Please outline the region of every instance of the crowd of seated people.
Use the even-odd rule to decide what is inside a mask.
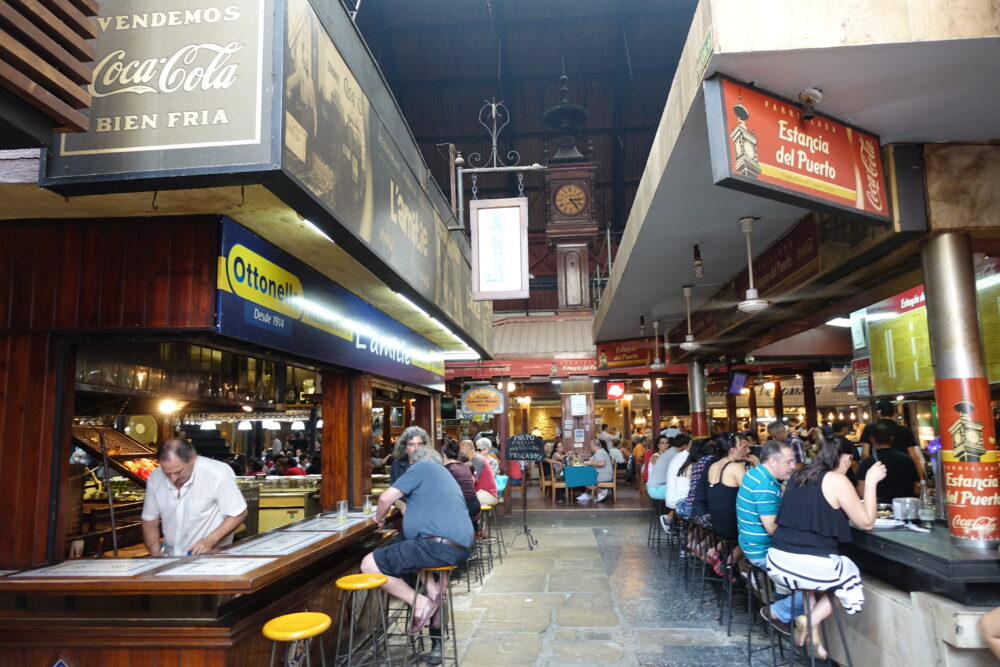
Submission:
[[[670,438],[671,451],[677,450],[660,473],[657,468],[667,454],[662,453],[650,473],[648,496],[665,501],[667,512],[660,518],[664,531],[676,531],[689,557],[703,560],[720,578],[738,584],[740,571],[746,575],[752,566],[767,572],[773,586],[773,601],[759,610],[762,618],[778,631],[793,636],[797,646],[810,645],[816,656],[825,659],[827,652],[820,639],[819,625],[837,603],[849,614],[860,612],[865,599],[857,565],[838,553],[838,544],[852,540],[848,520],[863,531],[874,527],[877,502],[894,494],[912,495],[917,478],[906,454],[862,461],[859,471],[856,444],[837,433],[819,434],[815,441],[791,438],[787,428],[779,422],[769,425],[767,442],[757,445],[755,432],[718,434],[709,439],[690,440],[685,434]],[[870,439],[879,454],[892,450],[892,434],[884,427],[871,429]],[[808,620],[804,610],[807,603],[811,611]]]

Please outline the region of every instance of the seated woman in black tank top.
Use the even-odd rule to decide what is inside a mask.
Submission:
[[[854,445],[839,435],[823,440],[817,458],[794,475],[787,484],[776,521],[777,525],[767,557],[767,570],[773,580],[783,587],[812,591],[833,591],[848,614],[860,611],[864,598],[858,567],[848,558],[838,554],[838,543],[851,541],[848,519],[864,530],[872,529],[876,516],[876,486],[886,475],[886,468],[878,462],[865,478],[865,498],[863,503],[846,475],[852,460]],[[817,657],[826,658],[826,651],[819,643],[819,624],[833,611],[830,596],[811,593],[811,628],[807,627],[807,619],[803,614],[795,619],[797,644],[802,645],[810,637]]]
[[[707,484],[707,503],[713,531],[718,536],[734,542],[738,539],[736,508],[736,498],[740,484],[748,466],[753,465],[757,462],[749,453],[749,442],[731,433],[723,433],[715,437],[722,457],[710,466],[706,472]],[[721,568],[718,563],[718,557],[710,550],[707,556],[717,573],[721,575]],[[743,554],[737,545],[731,555],[729,562],[736,562]]]

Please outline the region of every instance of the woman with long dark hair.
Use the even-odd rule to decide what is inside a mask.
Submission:
[[[445,437],[441,451],[445,468],[452,474],[461,489],[471,519],[476,530],[478,530],[478,520],[481,510],[481,506],[476,493],[475,484],[467,458],[461,450],[458,442]]]
[[[807,640],[812,642],[815,656],[826,659],[826,651],[820,642],[819,625],[833,610],[828,592],[832,590],[847,613],[852,614],[861,610],[864,600],[863,589],[858,568],[850,559],[838,554],[838,542],[851,542],[849,519],[862,529],[869,530],[874,526],[876,517],[876,486],[886,475],[885,465],[876,462],[865,478],[865,496],[862,502],[846,474],[851,464],[854,445],[843,437],[835,435],[822,441],[816,459],[793,476],[787,484],[776,521],[777,525],[767,557],[767,570],[773,580],[785,588],[810,590],[811,627],[804,615],[795,619],[797,645],[804,645]]]

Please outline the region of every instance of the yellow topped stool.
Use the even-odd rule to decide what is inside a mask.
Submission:
[[[306,665],[310,665],[309,646],[309,641],[312,637],[319,636],[331,626],[332,620],[327,614],[316,612],[300,612],[280,616],[270,620],[263,626],[262,634],[273,642],[271,658],[269,664],[273,666],[278,641],[286,644],[283,664],[293,660],[297,663],[304,653]],[[321,664],[325,666],[325,656],[322,644],[322,637],[320,637],[320,654]]]
[[[386,622],[386,607],[381,588],[388,580],[387,576],[379,573],[359,573],[339,577],[334,584],[342,591],[340,616],[337,639],[337,650],[335,664],[356,667],[363,665],[391,665]],[[354,647],[355,621],[366,609],[368,618],[367,627],[371,637],[360,642],[357,654]],[[348,643],[346,656],[341,656],[341,646],[345,616],[350,612],[350,622],[348,630]],[[362,602],[360,609],[356,608],[357,598],[361,591],[370,591]],[[350,608],[348,611],[348,598],[350,598]]]
[[[457,665],[457,639],[455,633],[454,609],[452,604],[451,575],[458,565],[449,565],[445,566],[424,568],[419,571],[411,609],[415,613],[417,600],[422,592],[426,595],[426,583],[431,576],[437,580],[437,597],[427,596],[437,607],[427,628],[431,644],[430,652],[421,657],[429,665],[439,665],[446,663]],[[407,658],[410,645],[408,642],[404,654],[403,665],[407,664]],[[450,655],[446,655],[445,646],[451,645]]]

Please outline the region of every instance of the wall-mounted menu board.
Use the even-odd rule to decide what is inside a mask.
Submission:
[[[852,319],[863,318],[866,326],[868,345],[867,352],[860,350],[858,356],[870,356],[871,370],[871,382],[877,395],[892,395],[934,390],[934,375],[923,285],[918,286],[852,314]],[[989,382],[1000,382],[1000,259],[989,258],[977,271],[976,280],[979,319]]]

